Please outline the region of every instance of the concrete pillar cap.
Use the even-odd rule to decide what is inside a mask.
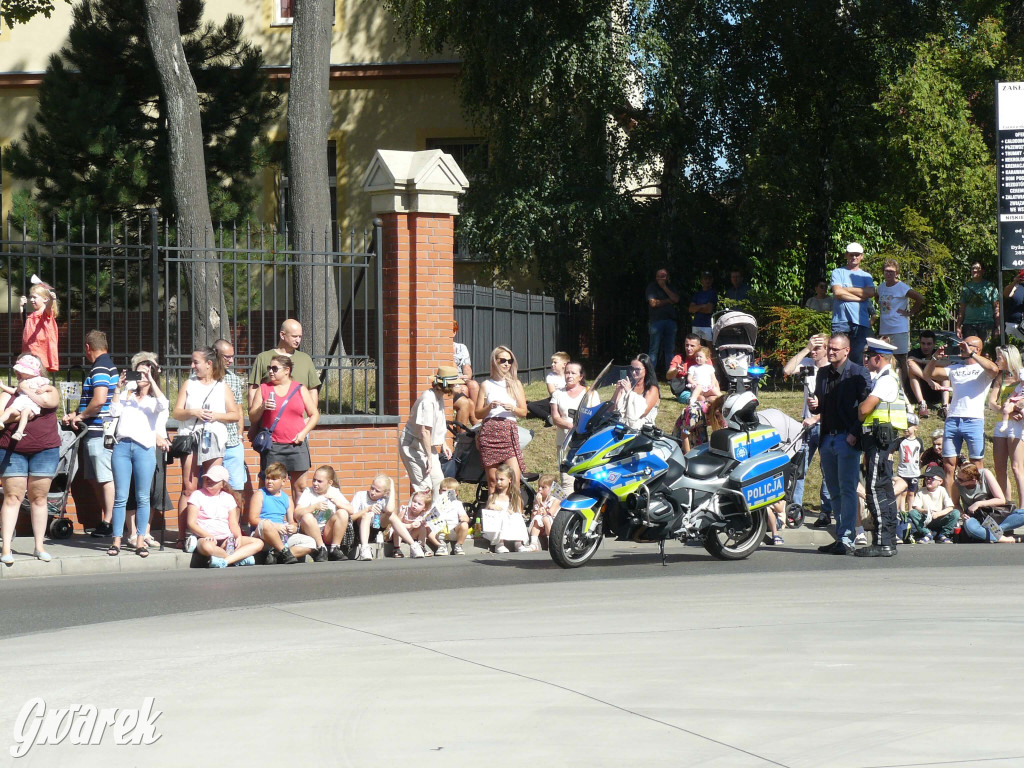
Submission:
[[[438,149],[421,151],[377,150],[364,176],[363,189],[371,196],[371,209],[374,214],[392,213],[430,213],[458,215],[458,198],[469,186],[469,181],[452,156]]]

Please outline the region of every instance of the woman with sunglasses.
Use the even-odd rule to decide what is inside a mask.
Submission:
[[[484,381],[477,396],[476,415],[483,420],[477,439],[478,448],[486,474],[489,493],[494,493],[498,466],[506,462],[513,468],[518,488],[525,465],[519,439],[517,419],[527,416],[527,410],[524,387],[518,378],[517,360],[510,349],[504,346],[498,346],[492,351],[490,359],[490,378]]]
[[[657,417],[660,393],[654,367],[648,355],[641,353],[632,360],[625,376],[618,382],[613,397],[614,405],[621,415],[624,423],[632,429],[638,429],[648,424],[653,426]]]
[[[283,464],[288,471],[293,496],[297,498],[305,487],[304,476],[311,466],[311,462],[307,436],[316,426],[320,417],[317,399],[307,387],[291,378],[292,368],[291,358],[282,354],[275,354],[271,359],[267,368],[267,381],[252,391],[249,407],[249,421],[271,431],[271,447],[261,453],[261,475],[268,465],[275,462]]]
[[[227,440],[227,423],[239,421],[240,407],[225,380],[226,370],[222,356],[212,347],[206,346],[195,350],[191,357],[192,376],[181,387],[171,416],[180,423],[178,434],[189,433],[198,435],[199,439],[193,451],[182,457],[182,490],[178,506],[178,523],[179,539],[176,545],[183,546],[186,529],[186,511],[189,497],[198,489],[198,478],[213,466],[222,464]]]

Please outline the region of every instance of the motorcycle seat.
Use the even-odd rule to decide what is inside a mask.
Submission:
[[[703,452],[694,457],[687,460],[686,467],[686,474],[696,479],[705,479],[722,473],[727,466],[733,462],[730,458],[708,452]]]

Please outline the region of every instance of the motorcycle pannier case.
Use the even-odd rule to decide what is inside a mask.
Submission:
[[[739,490],[749,510],[761,509],[777,501],[784,499],[788,473],[793,472],[789,456],[777,451],[770,451],[740,463],[729,476],[728,487]]]

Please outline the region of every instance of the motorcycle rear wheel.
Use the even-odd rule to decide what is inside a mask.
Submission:
[[[568,569],[580,567],[586,563],[593,557],[601,543],[602,536],[599,534],[593,537],[588,536],[583,530],[586,520],[582,514],[573,510],[563,509],[558,512],[552,524],[549,542],[549,550],[553,560],[561,567]],[[601,526],[599,521],[594,524]]]
[[[763,510],[759,510],[753,513],[755,523],[752,527],[730,533],[728,529],[711,528],[704,533],[704,545],[706,550],[717,559],[726,560],[736,560],[745,559],[759,547],[767,529],[767,519]]]

